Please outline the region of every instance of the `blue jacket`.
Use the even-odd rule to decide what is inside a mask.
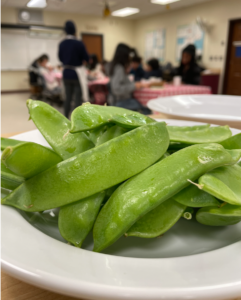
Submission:
[[[62,63],[64,65],[77,66],[81,66],[83,62],[84,61],[88,62],[89,60],[89,56],[83,43],[83,42],[76,39],[64,39],[59,45],[59,54],[58,52],[59,59]],[[76,80],[78,79],[77,75],[75,71],[70,69],[65,69],[63,73],[63,78],[66,79],[72,80]]]
[[[141,78],[142,80],[145,76],[145,72],[141,66],[140,66],[136,69],[131,69],[130,74],[133,74],[134,76],[134,81],[141,81]]]

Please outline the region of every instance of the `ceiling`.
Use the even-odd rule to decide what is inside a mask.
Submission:
[[[76,13],[87,15],[102,16],[103,6],[103,0],[47,0],[48,6],[44,9],[46,10]],[[106,0],[110,5],[111,12],[112,11],[126,7],[133,7],[141,9],[139,13],[125,18],[127,19],[138,19],[159,13],[168,11],[165,5],[161,5],[153,4],[148,0]],[[194,5],[205,2],[212,1],[214,0],[183,0],[170,4],[170,9],[172,10]],[[21,8],[27,8],[26,5],[29,0],[1,0],[1,6]]]

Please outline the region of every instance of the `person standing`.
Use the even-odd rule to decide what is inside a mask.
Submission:
[[[63,75],[63,80],[65,89],[66,97],[64,104],[64,113],[68,119],[71,108],[71,103],[74,97],[75,99],[75,108],[81,105],[83,101],[84,85],[83,78],[81,74],[81,66],[89,61],[89,56],[86,50],[85,46],[82,41],[76,39],[76,31],[75,24],[71,21],[66,21],[65,26],[66,38],[59,45],[59,59],[63,64],[64,68]]]

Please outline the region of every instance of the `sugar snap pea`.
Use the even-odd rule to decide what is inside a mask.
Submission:
[[[17,175],[21,176],[27,179],[32,177],[39,173],[44,171],[54,165],[62,161],[61,157],[57,154],[51,149],[35,143],[29,142],[25,142],[14,146],[9,146],[3,151],[1,160],[6,166],[9,169]]]
[[[165,152],[169,143],[168,133],[164,122],[158,122],[137,128],[105,143],[100,146],[66,160],[37,175],[23,183],[22,185],[2,200],[2,204],[10,205],[28,211],[41,211],[58,207],[83,199],[98,192],[102,191],[119,183],[124,181],[145,169],[159,159]]]
[[[205,129],[199,130],[179,131],[175,130],[169,131],[170,141],[173,142],[179,142],[187,144],[191,144],[210,143],[218,143],[223,141],[232,136],[232,133],[228,126],[218,126],[214,127],[210,127]]]
[[[59,112],[55,109],[49,105],[41,101],[34,101],[30,99],[27,102],[27,108],[28,106],[30,116],[36,126],[47,141],[57,154],[58,154],[64,159],[66,159],[83,152],[94,147],[94,145],[88,138],[84,133],[79,133],[75,135],[70,134],[66,134],[71,126],[70,121],[66,118]]]
[[[129,124],[129,127],[133,128],[137,127],[151,123],[156,122],[156,121],[137,112],[135,112],[122,108],[111,106],[104,106],[89,104],[89,103],[78,107],[74,110],[71,116],[71,127],[70,132],[75,133],[81,131],[86,131],[97,128],[106,124],[110,122],[116,123],[124,126]],[[131,118],[128,118],[128,115],[131,115]]]
[[[178,202],[189,207],[196,207],[215,206],[220,206],[219,202],[216,198],[200,189],[196,186],[194,185],[190,185],[173,196],[173,199]]]
[[[182,216],[183,218],[187,220],[191,220],[192,218],[193,212],[194,214],[194,209],[191,207],[187,207],[184,212]]]
[[[13,190],[23,183],[24,182],[24,178],[15,174],[10,170],[1,162],[1,187],[6,189]]]
[[[96,194],[74,203],[61,207],[59,213],[58,225],[61,235],[69,242],[77,247],[81,247],[84,240],[92,228],[101,206],[105,196],[105,192],[101,192]]]
[[[212,169],[225,164],[233,164],[238,161],[241,155],[241,151],[237,150],[226,150],[220,144],[201,144],[190,146],[175,153],[150,167],[139,174],[128,180],[124,183],[116,190],[102,209],[96,220],[93,231],[94,239],[94,251],[99,252],[113,243],[122,235],[127,232],[130,227],[141,217],[181,190],[189,185],[189,180],[193,181],[197,179],[203,174]]]
[[[215,226],[223,226],[232,225],[236,224],[241,221],[241,206],[236,206],[228,204],[225,205],[219,208],[215,207],[207,207],[199,209],[196,215],[196,218],[198,222],[204,225]]]
[[[167,200],[151,211],[138,220],[125,234],[125,236],[134,236],[144,238],[152,238],[157,237],[163,234],[171,228],[181,217],[186,208],[187,207],[177,202],[172,198]]]
[[[96,146],[98,146],[108,141],[125,133],[128,132],[128,129],[127,129],[116,125],[109,128],[99,137],[97,143],[96,141]]]
[[[237,134],[219,143],[225,148],[228,149],[241,149],[241,133]]]
[[[188,126],[171,126],[169,125],[167,126],[168,132],[179,131],[185,132],[186,131],[191,131],[202,130],[206,129],[210,127],[210,124],[206,124],[204,125]]]
[[[199,178],[198,182],[201,189],[218,198],[219,199],[234,205],[241,205],[241,166],[237,165],[230,166],[224,166],[211,171],[205,174]]]
[[[1,137],[1,150],[4,150],[6,147],[11,146],[15,146],[24,142],[21,141],[9,138],[5,138]]]

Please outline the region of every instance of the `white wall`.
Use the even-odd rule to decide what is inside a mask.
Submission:
[[[135,44],[141,55],[144,56],[144,45],[146,32],[160,28],[166,28],[166,37],[165,60],[167,62],[171,62],[176,65],[177,64],[175,52],[176,50],[176,39],[177,27],[183,25],[195,22],[196,17],[199,16],[204,18],[214,24],[213,28],[210,34],[205,34],[204,45],[203,62],[206,67],[222,69],[224,64],[226,49],[229,19],[241,18],[241,0],[214,0],[209,2],[205,2],[201,4],[195,5],[177,10],[170,10],[165,13],[160,14],[136,21],[134,27]],[[221,56],[224,60],[210,60],[210,56]]]
[[[98,17],[89,16],[85,16],[77,14],[57,12],[47,11],[43,11],[44,25],[55,26],[63,26],[66,20],[73,20],[77,26],[78,37],[80,32],[98,33],[104,35],[104,59],[111,60],[116,46],[119,42],[123,42],[128,44],[134,47],[134,33],[133,29],[134,21],[119,19],[115,18],[105,19]],[[3,71],[1,78],[2,90],[9,90],[28,89],[28,78],[27,72]],[[1,23],[8,23],[17,24],[17,10],[14,8],[2,7],[1,16],[2,16]]]

